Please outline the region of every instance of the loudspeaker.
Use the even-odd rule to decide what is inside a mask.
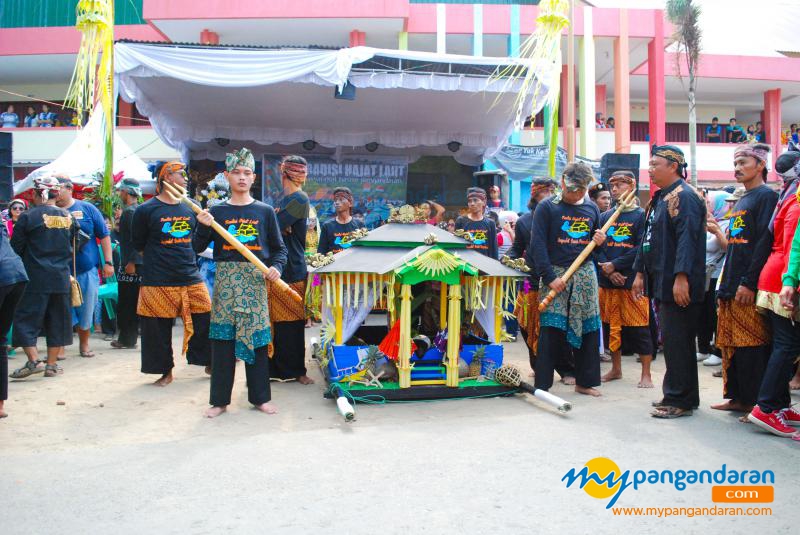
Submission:
[[[12,156],[12,134],[9,132],[0,132],[0,203],[5,204],[13,198],[13,179]]]
[[[356,97],[356,87],[348,81],[345,84],[341,92],[339,92],[338,87],[334,87],[334,99],[340,99],[345,100],[354,101]]]
[[[640,165],[640,154],[605,153],[602,157],[600,167],[602,181],[606,183],[615,171],[625,170],[633,172],[637,179],[637,188],[638,186],[638,181]]]
[[[488,171],[481,171],[473,173],[474,186],[482,188],[488,192],[489,188],[494,185],[500,186],[502,191],[502,189],[507,181],[507,173],[502,170],[492,170]]]

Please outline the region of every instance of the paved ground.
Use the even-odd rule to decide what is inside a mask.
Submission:
[[[700,367],[702,409],[690,418],[660,422],[648,416],[650,403],[659,393],[635,388],[638,364],[626,357],[624,379],[602,387],[604,397],[590,400],[559,384],[552,391],[573,402],[574,410],[565,417],[527,397],[359,407],[357,422],[344,424],[331,401],[322,398],[322,385],[273,384],[273,396],[281,412],[272,417],[248,409],[240,365],[231,412],[213,421],[200,418],[208,397],[208,380],[201,369],[178,364],[173,385],[156,389],[138,370],[138,351],[103,350],[107,343],[95,339],[96,359],[81,359],[72,345],[63,376],[12,382],[7,419],[0,421],[0,497],[0,528],[4,534],[217,533],[236,530],[241,533],[619,533],[789,533],[800,521],[797,506],[800,444],[766,435],[732,416],[706,408],[720,397],[721,381],[711,376],[712,369]],[[594,457],[609,457],[623,470],[713,470],[774,470],[776,481],[772,517],[620,517],[578,488],[566,488],[560,480],[571,467],[579,468]],[[666,484],[627,489],[616,504],[625,507],[712,507],[710,485],[694,485],[681,492]],[[509,344],[509,359],[524,363],[524,345]],[[664,359],[655,362],[655,377],[660,383]],[[23,362],[19,356],[10,362],[13,370]]]

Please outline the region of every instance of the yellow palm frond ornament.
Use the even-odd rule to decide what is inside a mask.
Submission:
[[[112,214],[111,200],[113,181],[113,156],[114,110],[113,70],[114,24],[114,9],[113,0],[79,0],[76,9],[76,27],[82,36],[75,67],[66,98],[65,106],[75,108],[81,115],[88,111],[93,113],[98,100],[104,114],[105,138],[105,163],[102,183],[97,197],[102,201],[103,213]]]

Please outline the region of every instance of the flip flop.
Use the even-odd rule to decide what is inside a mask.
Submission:
[[[90,350],[86,350],[88,351],[80,351],[79,353],[81,357],[86,358],[92,358],[96,356],[94,352]]]
[[[673,419],[685,416],[691,416],[694,412],[690,409],[682,409],[677,407],[667,406],[663,406],[658,408],[651,412],[651,416],[656,418],[663,419]]]

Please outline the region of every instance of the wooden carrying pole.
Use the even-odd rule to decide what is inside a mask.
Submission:
[[[582,265],[596,247],[596,243],[592,240],[572,263],[562,277],[560,278],[566,283],[571,277]],[[631,191],[622,198],[616,209],[609,219],[601,229],[604,235],[612,225],[614,225],[618,217],[622,212],[622,210],[632,205],[635,195],[635,191]],[[552,301],[559,292],[552,289],[540,303],[538,308],[541,313]]]
[[[251,251],[215,221],[212,221],[211,227],[226,241],[262,272],[267,275],[269,268]],[[188,206],[197,214],[201,213],[202,209],[185,196],[185,190],[182,188],[166,181],[162,181],[162,186],[167,194],[174,199],[184,203]],[[274,281],[270,281],[273,286],[280,291],[286,294],[293,300],[298,303],[304,302],[304,297],[299,294],[281,279],[277,279]]]

